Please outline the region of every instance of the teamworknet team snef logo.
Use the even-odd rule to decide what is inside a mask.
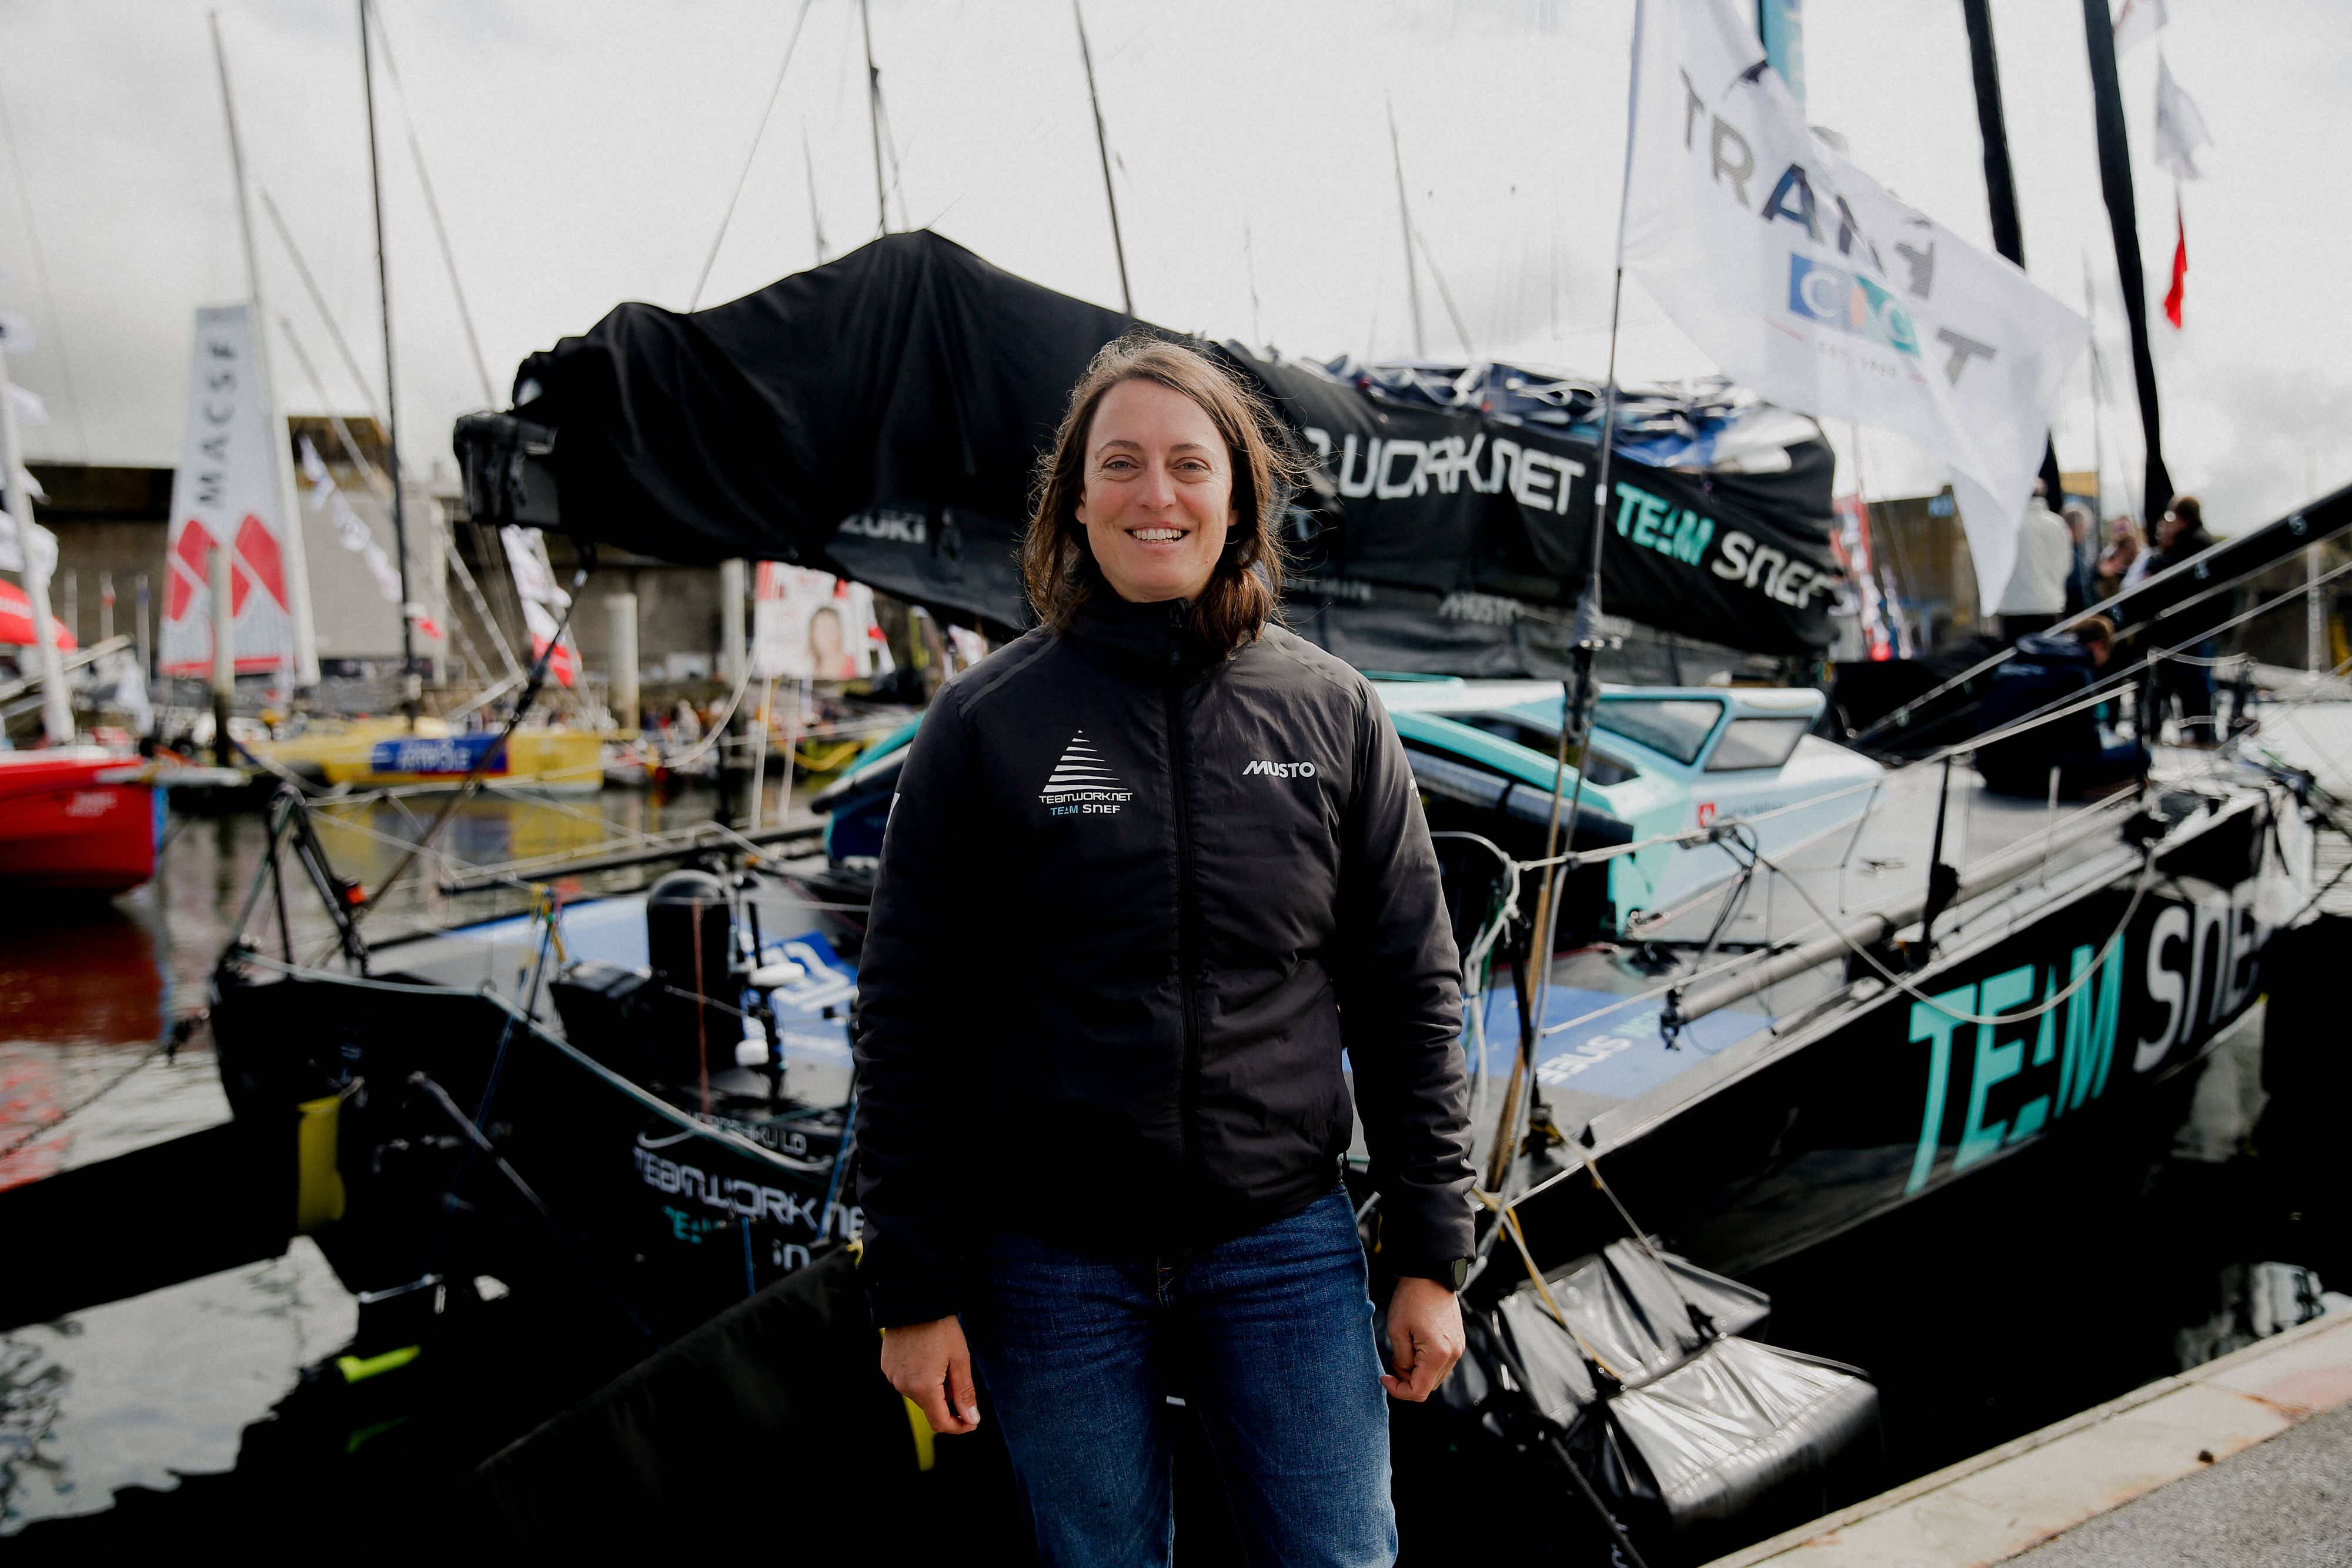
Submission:
[[[1082,732],[1076,733],[1038,796],[1053,816],[1101,815],[1116,814],[1132,794]]]
[[[1911,317],[1891,291],[1861,274],[1815,261],[1803,255],[1791,252],[1788,307],[1795,316],[1817,321],[1916,358],[1920,353],[1916,328]]]

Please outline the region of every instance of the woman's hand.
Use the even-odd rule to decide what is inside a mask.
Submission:
[[[950,1316],[925,1322],[885,1329],[879,1367],[888,1383],[923,1411],[934,1432],[947,1436],[972,1432],[981,1422],[969,1349],[958,1318]],[[1460,1333],[1457,1317],[1454,1333],[1454,1354],[1459,1354]]]
[[[1437,1281],[1410,1277],[1398,1279],[1386,1320],[1395,1375],[1382,1375],[1381,1382],[1394,1398],[1422,1402],[1443,1383],[1465,1351],[1465,1337],[1458,1303],[1451,1289]]]

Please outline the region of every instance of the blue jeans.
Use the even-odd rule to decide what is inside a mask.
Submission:
[[[984,1252],[985,1290],[962,1323],[1034,1521],[1042,1561],[1064,1568],[1169,1563],[1173,1551],[1170,1375],[1181,1368],[1184,1398],[1201,1420],[1252,1561],[1267,1564],[1388,1565],[1397,1554],[1386,1411],[1363,1254],[1344,1189],[1290,1218],[1189,1256],[1106,1260],[1042,1240],[1009,1235],[993,1238]]]

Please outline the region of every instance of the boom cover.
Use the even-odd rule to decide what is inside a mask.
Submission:
[[[1091,355],[1141,322],[1013,277],[936,234],[896,234],[734,301],[688,315],[633,302],[519,368],[513,413],[461,419],[455,440],[476,521],[531,523],[664,559],[701,564],[740,556],[814,565],[940,611],[1016,628],[1030,622],[1015,560],[1035,467]],[[1600,455],[1578,432],[1471,406],[1431,407],[1307,363],[1202,343],[1267,392],[1320,468],[1283,524],[1292,559],[1286,613],[1294,627],[1359,666],[1482,675],[1553,674],[1566,666],[1570,620],[1593,535]],[[1708,473],[1614,459],[1602,521],[1604,609],[1643,624],[1754,652],[1801,653],[1826,645],[1837,570],[1828,543],[1832,455],[1817,436],[1790,444],[1772,473]]]

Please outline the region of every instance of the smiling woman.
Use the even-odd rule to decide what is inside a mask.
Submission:
[[[1268,412],[1207,354],[1140,335],[1102,350],[1071,394],[1024,547],[1027,585],[1043,624],[941,688],[904,764],[886,831],[859,977],[857,1166],[866,1247],[860,1272],[883,1334],[882,1370],[946,1438],[998,1420],[1049,1564],[1169,1561],[1173,1405],[1205,1436],[1254,1561],[1369,1568],[1396,1554],[1384,1396],[1425,1400],[1463,1352],[1455,1289],[1470,1254],[1466,1106],[1456,954],[1413,774],[1382,703],[1361,674],[1272,622],[1280,564],[1272,531],[1298,475]],[[1006,1209],[971,1201],[973,1138],[1020,1123],[1068,1174],[1045,1204]],[[1371,1161],[1378,1259],[1389,1294],[1384,1374],[1357,1213],[1339,1176],[1360,1109]],[[984,965],[969,938],[970,911],[987,907],[992,934]]]

